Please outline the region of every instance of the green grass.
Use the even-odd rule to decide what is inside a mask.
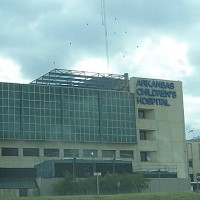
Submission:
[[[89,195],[83,196],[85,195],[79,196],[61,196],[41,197],[32,197],[6,198],[0,198],[0,200],[45,200],[200,200],[200,193],[190,192],[185,192],[181,193],[136,193],[128,194],[108,195],[98,195],[100,196]]]

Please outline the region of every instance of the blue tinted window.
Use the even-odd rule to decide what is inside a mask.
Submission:
[[[1,138],[33,139],[77,141],[106,142],[122,142],[129,143],[136,142],[134,95],[128,92],[110,91],[100,91],[92,89],[72,88],[37,85],[25,85],[1,83],[0,86],[0,94],[2,94],[2,98],[0,101],[0,109],[1,113],[0,118],[0,123],[2,123],[0,137]]]

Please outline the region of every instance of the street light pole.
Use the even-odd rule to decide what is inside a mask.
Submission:
[[[99,176],[97,174],[97,196],[99,196]]]
[[[74,157],[73,160],[73,178],[75,178],[75,165],[76,157]]]
[[[91,155],[93,163],[93,176],[96,171],[95,167],[94,154],[95,153],[91,152]]]
[[[115,158],[113,158],[113,173],[115,173]]]

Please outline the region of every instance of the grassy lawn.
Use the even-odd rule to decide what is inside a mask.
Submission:
[[[186,193],[138,193],[127,194],[111,195],[102,195],[96,196],[92,195],[86,196],[66,196],[46,197],[33,197],[7,198],[0,198],[0,200],[4,200],[2,199],[9,200],[54,200],[200,200],[200,193],[188,192],[184,192]]]

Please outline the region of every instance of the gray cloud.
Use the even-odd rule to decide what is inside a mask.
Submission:
[[[46,73],[55,67],[60,68],[66,68],[70,69],[82,60],[89,58],[89,57],[106,59],[105,46],[105,27],[102,23],[102,18],[101,1],[77,0],[56,0],[52,1],[48,0],[39,1],[33,0],[26,1],[20,0],[2,0],[0,8],[0,22],[1,26],[0,37],[0,56],[6,57],[15,61],[21,68],[24,77],[31,80],[35,79]],[[143,65],[140,63],[134,66],[134,62],[137,57],[137,52],[144,48],[144,51],[152,51],[145,46],[148,38],[150,39],[155,48],[160,45],[160,38],[165,37],[172,38],[178,43],[184,43],[188,45],[187,59],[188,65],[195,72],[189,76],[177,74],[177,77],[181,77],[184,85],[184,92],[195,97],[199,97],[200,88],[195,86],[199,85],[199,67],[200,62],[199,55],[199,33],[200,29],[199,22],[200,15],[199,10],[200,2],[196,0],[181,0],[177,1],[171,0],[105,0],[105,6],[107,25],[107,36],[111,73],[120,73],[129,72],[130,76],[134,76],[139,71],[142,77],[145,72],[146,68],[142,71]],[[164,65],[159,67],[167,70],[169,63],[158,62]],[[152,67],[155,63],[148,65]],[[187,128],[191,125],[187,123]],[[160,59],[159,57],[154,59]]]
[[[10,1],[4,1],[1,10],[3,22],[1,36],[1,44],[0,52],[11,55],[25,68],[32,66],[30,61],[33,60],[33,66],[43,64],[44,58],[48,59],[47,65],[56,59],[62,66],[66,60],[69,60],[73,63],[77,61],[77,54],[81,55],[88,54],[99,57],[104,56],[104,28],[101,23],[101,12],[100,1],[96,1],[92,2],[80,0],[73,4],[72,1],[43,1],[39,3],[34,1],[29,1],[25,3],[21,1],[13,1],[12,5]],[[131,39],[131,44],[137,46],[138,40],[142,42],[142,38],[157,34],[166,34],[166,30],[170,34],[174,35],[182,29],[186,29],[185,23],[190,25],[195,22],[194,14],[199,15],[196,7],[192,5],[187,1],[136,1],[106,1],[106,11],[108,34],[109,49],[110,53],[114,53],[126,50],[127,40]],[[67,59],[63,59],[65,55]],[[189,12],[191,10],[194,12]]]

